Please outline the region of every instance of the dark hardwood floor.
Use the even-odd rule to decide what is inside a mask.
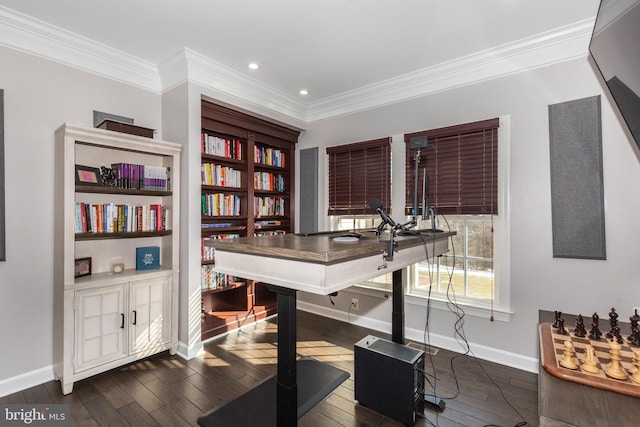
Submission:
[[[60,403],[70,405],[71,426],[197,426],[197,416],[240,395],[276,372],[276,317],[206,343],[204,355],[189,361],[164,353],[149,358],[76,383],[71,395],[62,395],[59,382],[53,381],[1,398],[0,403]],[[416,426],[494,426],[538,425],[537,404],[537,375],[465,356],[452,359],[457,354],[440,349],[426,364],[426,372],[436,372],[436,393],[446,399],[446,409],[440,413],[426,410],[424,419],[417,420]],[[312,356],[351,373],[351,377],[300,419],[298,425],[302,427],[364,426],[393,427],[402,424],[357,404],[354,399],[353,358],[353,344],[368,334],[384,338],[389,336],[360,327],[299,311],[297,324],[299,356]]]

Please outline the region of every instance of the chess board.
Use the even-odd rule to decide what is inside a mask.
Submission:
[[[607,376],[605,372],[611,360],[609,349],[609,343],[604,331],[602,339],[597,340],[591,339],[587,336],[583,338],[574,336],[574,327],[565,327],[567,335],[559,334],[551,323],[541,323],[540,328],[540,338],[541,362],[545,370],[552,375],[571,381],[640,398],[640,385],[628,378],[637,370],[633,364],[633,351],[640,350],[640,347],[631,346],[626,340],[626,336],[624,336],[620,355],[621,359],[621,366],[628,375],[627,379],[623,380],[615,379]],[[586,357],[586,345],[593,346],[597,361],[596,365],[601,371],[595,374],[587,372],[582,369],[582,364]],[[560,363],[564,356],[565,347],[563,343],[569,339],[573,345],[575,352],[574,360],[579,367],[575,369],[564,368]]]

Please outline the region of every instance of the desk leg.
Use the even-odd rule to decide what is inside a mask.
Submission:
[[[396,343],[404,344],[405,315],[404,312],[404,289],[402,277],[404,270],[400,269],[392,272],[392,341]]]
[[[270,285],[269,288],[277,294],[278,324],[277,323],[278,335],[277,339],[278,345],[277,352],[278,356],[277,367],[277,386],[276,393],[277,427],[293,427],[297,425],[297,412],[298,408],[297,395],[296,346],[297,339],[296,334],[296,290]]]

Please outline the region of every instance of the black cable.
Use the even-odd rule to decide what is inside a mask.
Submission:
[[[511,403],[505,395],[502,389],[493,379],[485,369],[471,349],[464,330],[464,318],[466,314],[462,308],[457,302],[453,285],[453,276],[456,264],[455,245],[451,235],[451,249],[453,262],[450,271],[447,265],[448,276],[449,275],[447,287],[447,306],[452,313],[456,316],[456,321],[454,324],[454,336],[458,339],[462,340],[464,352],[451,357],[450,362],[450,366],[453,376],[456,388],[455,394],[451,397],[440,397],[446,400],[458,398],[460,392],[460,388],[454,364],[455,360],[470,355],[493,385],[497,388],[503,399],[512,410],[523,420],[515,425],[515,427],[522,427],[529,424],[524,417]],[[427,297],[427,309],[424,336],[424,344],[430,349],[429,323],[431,302],[431,294],[433,283],[433,271],[429,267],[429,289]],[[433,389],[436,396],[436,386],[437,378],[435,374],[435,365],[433,359],[433,355],[428,350],[431,367],[433,371],[434,384],[428,380],[426,371],[422,370],[424,379]],[[451,228],[446,217],[441,215],[447,225],[447,229],[450,233]],[[428,252],[426,243],[423,238],[423,242],[428,259]],[[420,416],[433,425],[435,425],[424,416]],[[436,412],[436,424],[438,421],[438,412]],[[435,251],[435,238],[433,241],[433,248]],[[483,427],[491,427],[494,425],[487,425]]]
[[[517,424],[516,427],[528,425],[528,423],[524,417],[510,402],[505,395],[502,389],[493,379],[485,369],[481,362],[475,355],[471,349],[464,331],[464,319],[465,313],[463,309],[458,305],[455,294],[455,290],[452,286],[453,271],[455,270],[455,249],[452,242],[454,261],[452,267],[447,294],[447,299],[449,304],[453,305],[456,309],[455,314],[459,317],[458,318],[455,324],[455,333],[459,338],[463,340],[466,351],[459,355],[453,356],[450,361],[450,365],[456,381],[457,390],[459,395],[459,388],[457,384],[457,375],[456,377],[453,364],[455,359],[464,357],[470,355],[480,368],[485,375],[497,389],[505,402],[523,421]],[[443,217],[449,229],[450,229],[448,222],[444,216]]]

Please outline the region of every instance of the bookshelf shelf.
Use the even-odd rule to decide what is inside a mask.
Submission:
[[[124,239],[133,238],[154,237],[171,235],[173,231],[169,230],[164,230],[160,231],[134,232],[115,232],[111,233],[107,232],[103,233],[75,233],[75,240],[78,241],[99,240],[106,239]]]
[[[111,187],[102,187],[88,186],[76,185],[75,190],[76,193],[101,194],[129,195],[150,196],[172,196],[172,191],[141,190],[131,189],[127,189]]]
[[[278,233],[290,233],[294,231],[293,210],[295,147],[299,135],[297,131],[202,100],[202,141],[201,159],[203,174],[201,190],[204,200],[206,195],[219,193],[233,195],[239,199],[240,215],[211,216],[201,215],[202,224],[225,224],[219,227],[202,228],[202,305],[203,309],[202,338],[205,339],[247,323],[247,319],[258,320],[276,312],[276,296],[262,284],[234,277],[217,276],[211,254],[207,247],[208,240],[233,235],[240,237]],[[214,169],[229,168],[240,174],[238,188],[207,184],[220,178],[220,174],[210,175],[204,172]],[[276,211],[281,215],[266,216],[257,214],[261,209],[265,212]],[[225,154],[215,156],[212,151]],[[209,205],[201,211],[208,212]],[[274,222],[266,225],[264,221]]]

